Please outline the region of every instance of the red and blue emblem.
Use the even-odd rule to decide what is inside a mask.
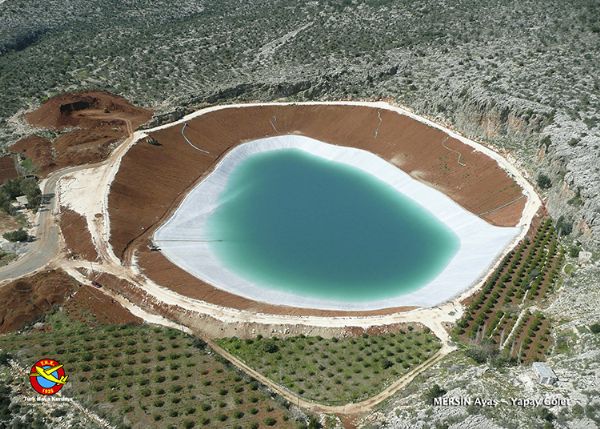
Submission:
[[[63,365],[52,359],[41,359],[33,365],[29,376],[31,384],[35,391],[43,395],[53,395],[60,391],[67,381],[68,377],[65,373]]]

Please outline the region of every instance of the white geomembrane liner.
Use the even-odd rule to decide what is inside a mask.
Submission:
[[[170,218],[156,230],[153,240],[170,261],[200,279],[222,290],[257,301],[278,305],[334,310],[371,310],[391,307],[410,306],[434,306],[449,300],[474,285],[483,278],[503,251],[520,232],[521,227],[498,227],[491,225],[463,208],[446,195],[412,178],[403,171],[368,151],[328,144],[311,138],[295,135],[286,135],[255,140],[235,147],[220,161],[212,172],[189,193]],[[353,166],[373,175],[387,183],[431,212],[460,238],[460,248],[445,268],[438,276],[418,290],[382,300],[355,302],[337,301],[285,292],[247,280],[228,268],[213,252],[209,240],[214,239],[206,227],[207,220],[219,204],[219,195],[225,189],[229,175],[244,159],[256,153],[285,148],[301,149],[319,157]]]

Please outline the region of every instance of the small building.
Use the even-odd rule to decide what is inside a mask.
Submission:
[[[532,368],[538,379],[538,382],[542,384],[551,385],[555,384],[558,380],[556,375],[550,366],[542,362],[535,362],[532,364]]]
[[[19,207],[25,208],[28,207],[28,199],[25,195],[16,197],[16,201]]]

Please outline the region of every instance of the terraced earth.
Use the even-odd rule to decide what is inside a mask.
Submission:
[[[488,344],[502,352],[507,358],[525,362],[544,360],[545,354],[551,345],[550,334],[550,321],[536,307],[544,304],[544,300],[560,285],[559,276],[564,260],[564,250],[558,241],[558,235],[550,219],[545,219],[530,231],[527,238],[505,257],[498,268],[488,279],[481,291],[470,298],[465,302],[468,306],[462,319],[458,321],[454,334],[464,343]]]

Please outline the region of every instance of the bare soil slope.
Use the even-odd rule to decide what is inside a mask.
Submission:
[[[68,249],[76,256],[91,261],[95,261],[98,256],[96,249],[93,245],[91,235],[88,229],[85,218],[81,215],[69,209],[61,208],[60,227]]]
[[[12,156],[2,156],[0,159],[0,185],[11,179],[17,178],[19,175],[17,171],[15,166],[15,162]]]
[[[287,134],[300,134],[329,143],[369,150],[397,166],[417,179],[439,189],[462,206],[491,223],[502,226],[514,226],[520,218],[525,202],[519,185],[490,158],[459,141],[449,137],[442,131],[392,111],[359,106],[329,105],[304,106],[302,105],[231,108],[220,110],[194,118],[185,129],[185,136],[197,146],[209,151],[211,155],[206,155],[190,146],[183,137],[181,123],[150,134],[161,145],[152,145],[140,140],[124,157],[109,196],[109,209],[111,221],[111,242],[116,255],[128,261],[136,249],[140,265],[148,275],[159,283],[187,295],[228,306],[266,310],[263,305],[218,290],[174,266],[159,253],[147,250],[148,237],[179,203],[190,189],[210,171],[216,162],[233,147],[246,141],[264,137]],[[296,311],[286,307],[285,312]]]
[[[9,148],[12,153],[19,153],[32,160],[37,169],[40,174],[44,175],[48,172],[56,168],[55,158],[53,152],[52,142],[45,138],[36,135],[32,135],[19,140]]]
[[[14,281],[0,288],[0,334],[21,329],[27,325],[38,320],[55,306],[62,305],[77,289],[79,285],[75,280],[62,271],[49,270]]]
[[[102,292],[90,286],[83,286],[64,272],[59,270],[47,270],[34,275],[17,280],[0,287],[0,334],[19,330],[43,318],[44,315],[58,306],[64,306],[65,311],[76,320],[106,324],[122,324],[129,323],[138,324],[143,322],[140,318],[136,317],[120,304]]]
[[[130,312],[119,303],[105,294],[91,286],[83,285],[65,305],[65,310],[72,319],[90,322],[90,315],[96,323],[103,324],[140,324],[144,321]]]

